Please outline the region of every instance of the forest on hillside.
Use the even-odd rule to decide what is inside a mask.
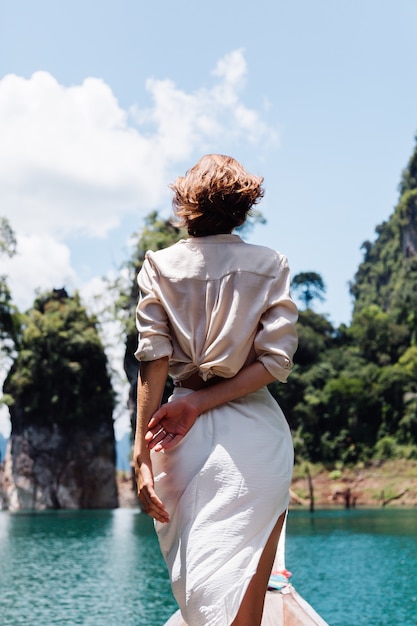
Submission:
[[[376,240],[362,244],[363,258],[350,285],[354,306],[350,324],[334,327],[326,315],[315,313],[316,300],[325,298],[325,279],[313,270],[293,277],[292,288],[302,304],[298,325],[299,347],[295,357],[295,366],[287,384],[273,383],[269,389],[282,407],[292,429],[297,461],[321,462],[330,467],[367,462],[372,459],[417,458],[417,147],[402,175],[399,201],[388,221],[376,226]],[[53,290],[38,297],[30,311],[20,313],[13,303],[6,276],[0,276],[0,338],[3,359],[11,363],[2,401],[9,405],[22,407],[25,423],[48,422],[51,418],[60,419],[71,429],[71,422],[93,426],[94,415],[100,414],[104,408],[95,404],[102,402],[107,412],[114,404],[114,393],[104,372],[106,360],[105,350],[100,339],[100,319],[89,315],[77,294],[70,296],[63,290]],[[148,249],[160,249],[181,239],[185,234],[153,211],[148,216],[141,231],[135,235],[135,251],[122,270],[130,276],[128,286],[121,278],[108,288],[114,292],[114,307],[104,313],[120,320],[123,329],[121,340],[126,344],[125,371],[131,385],[130,408],[133,425],[135,389],[138,364],[132,355],[137,342],[134,313],[138,296],[136,277]],[[0,218],[0,255],[13,255],[17,249],[12,225]],[[253,219],[263,219],[258,213]],[[167,395],[171,386],[167,380]]]

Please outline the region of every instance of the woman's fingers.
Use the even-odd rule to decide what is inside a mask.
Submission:
[[[162,523],[168,523],[169,521],[169,516],[167,512],[164,507],[152,501],[151,501],[148,513],[150,515],[158,521]]]
[[[167,436],[165,437],[157,443],[153,444],[153,442],[147,446],[152,449],[156,452],[159,452],[163,450],[168,450],[175,446],[179,441],[182,437],[182,435],[170,433],[167,433]]]
[[[148,488],[145,488],[140,491],[139,497],[143,509],[146,513],[160,522],[165,523],[169,522],[169,516],[162,502],[153,490],[152,491]]]
[[[168,450],[176,445],[182,437],[182,436],[178,434],[168,433],[168,438],[165,438],[162,443],[163,445],[163,449]]]
[[[147,442],[149,448],[157,452],[165,449],[169,449],[178,442],[179,435],[175,433],[169,432],[163,428],[159,428],[156,432],[152,432],[156,429],[154,429],[146,434],[145,439]]]
[[[144,437],[148,448],[157,452],[164,450],[168,450],[175,446],[187,433],[193,425],[198,416],[198,413],[193,405],[185,402],[184,399],[174,400],[161,406],[154,414],[148,422],[148,430]]]
[[[145,435],[145,440],[148,441],[152,440],[154,438],[159,436],[163,433],[164,429],[159,424],[158,426],[151,428],[148,427],[148,431]]]

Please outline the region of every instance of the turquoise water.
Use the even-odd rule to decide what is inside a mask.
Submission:
[[[294,573],[291,581],[297,590],[331,626],[417,626],[417,510],[388,510],[317,511],[312,517],[304,512],[292,511],[288,524],[286,557],[287,567]]]
[[[120,509],[113,511],[51,512],[32,514],[11,514],[0,511],[0,626],[52,626],[56,625],[115,626],[161,626],[176,609],[150,519],[136,511]],[[287,566],[293,573],[292,582],[300,594],[333,626],[417,626],[417,510],[388,510],[317,511],[313,516],[303,511],[292,511],[288,522],[286,558]]]

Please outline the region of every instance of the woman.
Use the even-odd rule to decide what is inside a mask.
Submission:
[[[287,381],[297,343],[295,325],[298,313],[289,293],[289,271],[286,257],[268,248],[247,244],[231,231],[244,223],[252,206],[263,196],[262,179],[249,174],[233,158],[220,155],[207,155],[173,184],[175,213],[191,237],[159,252],[148,252],[138,279],[141,295],[137,311],[139,342],[136,356],[141,362],[138,385],[138,412],[134,454],[139,496],[143,509],[154,518],[161,549],[169,570],[173,592],[188,626],[258,626],[261,622],[264,598],[288,501],[293,461],[293,450],[289,428],[279,407],[265,386],[275,380]],[[174,379],[174,392],[170,402],[159,408],[167,374]]]

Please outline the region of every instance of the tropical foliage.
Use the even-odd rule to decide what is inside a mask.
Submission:
[[[295,435],[296,453],[302,458],[330,463],[365,461],[373,456],[384,459],[393,456],[417,457],[417,148],[404,172],[400,188],[401,194],[397,207],[389,220],[376,228],[376,240],[363,243],[364,256],[350,288],[354,301],[352,322],[349,327],[334,328],[325,316],[316,315],[310,307],[315,295],[314,286],[321,292],[319,276],[312,272],[294,276],[294,290],[300,292],[305,308],[299,316],[299,349],[296,355],[296,367],[286,386],[274,384],[271,390],[284,407]]]
[[[18,341],[20,324],[18,312],[12,301],[10,290],[7,283],[7,276],[0,274],[0,340],[1,352],[6,355],[9,355]],[[8,221],[4,218],[0,218],[0,258],[5,256],[12,257],[16,254],[16,240],[15,235]]]
[[[4,389],[13,419],[13,430],[19,432],[29,425],[52,425],[57,424],[66,429],[79,428],[89,431],[97,427],[103,420],[111,420],[114,402],[106,356],[98,334],[96,320],[88,316],[76,293],[72,298],[61,288],[39,296],[24,320],[18,352],[4,385]]]

